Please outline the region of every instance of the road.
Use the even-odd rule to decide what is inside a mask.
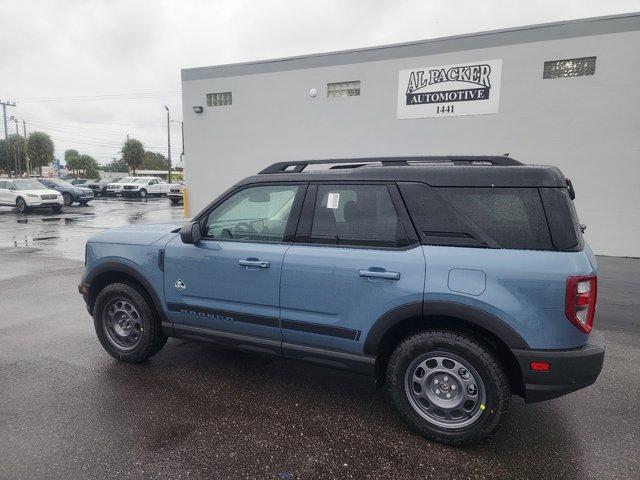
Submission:
[[[23,216],[3,206],[0,213],[0,479],[63,478],[149,478],[268,479],[283,480],[324,478],[347,479],[507,478],[512,479],[637,479],[640,468],[640,326],[637,319],[640,288],[640,260],[600,257],[598,328],[605,330],[607,351],[603,373],[593,387],[547,403],[527,405],[515,397],[510,416],[500,432],[486,444],[465,448],[450,448],[428,441],[409,430],[393,409],[386,395],[369,378],[297,362],[226,351],[207,345],[173,340],[149,362],[136,366],[118,364],[101,349],[76,286],[81,275],[84,239],[93,232],[121,223],[180,220],[182,209],[169,206],[166,198],[146,201],[106,199],[93,202],[92,206],[67,209],[64,215],[40,214]]]

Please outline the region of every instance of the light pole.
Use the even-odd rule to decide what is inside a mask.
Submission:
[[[167,134],[168,150],[168,154],[167,158],[168,162],[168,180],[167,178],[168,183],[171,183],[171,153],[170,130],[170,112],[168,107],[164,106],[167,112]]]
[[[29,176],[31,173],[30,163],[27,150],[26,152],[25,150],[25,159],[26,163],[27,175]],[[27,135],[26,122],[27,121],[23,120],[23,133],[25,141],[25,147],[27,143]]]

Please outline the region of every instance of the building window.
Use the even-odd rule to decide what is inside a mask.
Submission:
[[[327,97],[332,98],[354,96],[360,96],[360,81],[349,81],[350,82],[327,83]]]
[[[596,57],[585,57],[579,58],[549,61],[544,63],[543,79],[549,79],[580,76],[591,75],[595,74],[596,61]]]
[[[232,92],[221,92],[217,93],[213,93],[207,94],[207,105],[210,107],[224,106],[232,104]]]

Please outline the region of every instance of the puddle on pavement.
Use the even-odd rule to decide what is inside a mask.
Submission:
[[[41,251],[58,255],[75,260],[82,260],[84,256],[84,246],[87,239],[96,232],[127,224],[164,223],[175,221],[183,221],[182,210],[171,207],[167,199],[140,200],[104,199],[94,201],[89,207],[65,207],[62,213],[34,211],[23,215],[12,209],[0,207],[0,253],[32,253]]]
[[[0,253],[9,253],[13,254],[28,253],[33,253],[38,252],[43,250],[42,248],[30,247],[22,247],[14,248],[0,247]]]

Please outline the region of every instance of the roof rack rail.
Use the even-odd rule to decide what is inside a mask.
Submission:
[[[259,172],[259,174],[300,173],[309,165],[328,164],[350,164],[339,168],[352,168],[370,163],[380,163],[384,166],[408,166],[412,163],[450,163],[457,165],[489,164],[495,166],[519,166],[523,164],[516,160],[507,156],[418,156],[414,157],[384,157],[341,159],[309,160],[305,161],[278,162],[271,165]]]

